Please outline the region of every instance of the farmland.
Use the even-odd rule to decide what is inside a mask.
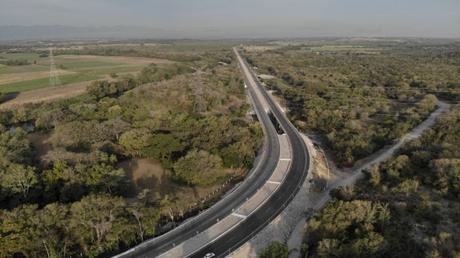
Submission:
[[[136,57],[113,57],[107,56],[77,55],[60,55],[54,57],[56,69],[62,86],[70,85],[74,83],[110,78],[110,75],[115,75],[132,74],[138,72],[144,67],[151,63],[162,64],[172,63],[171,61],[159,59]],[[50,58],[47,56],[41,56],[35,53],[0,53],[1,61],[7,62],[9,60],[22,60],[27,62],[27,64],[14,66],[4,65],[0,66],[0,92],[6,93],[15,92],[22,92],[49,87]]]

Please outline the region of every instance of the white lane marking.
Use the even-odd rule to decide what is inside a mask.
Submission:
[[[273,181],[269,181],[271,180],[267,181],[267,183],[280,185],[281,183],[282,182]]]
[[[291,161],[291,159],[289,158],[280,158],[280,161]]]
[[[234,213],[231,214],[233,215],[240,218],[245,219],[247,218],[247,216],[239,214],[234,212]]]

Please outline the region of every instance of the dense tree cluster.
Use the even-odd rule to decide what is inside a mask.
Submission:
[[[68,48],[59,49],[54,51],[55,55],[65,54],[80,55],[93,55],[116,56],[134,56],[141,57],[160,58],[180,62],[193,62],[198,67],[214,68],[219,62],[230,64],[234,59],[233,53],[229,49],[233,48],[233,43],[228,43],[222,42],[209,44],[202,42],[197,43],[193,42],[188,43],[186,42],[163,42],[160,44],[153,44],[107,45],[108,44],[100,45],[96,44],[92,45],[87,45],[82,48]]]
[[[83,255],[89,257],[94,257],[111,250],[117,250],[121,244],[127,244],[154,233],[155,226],[159,216],[158,209],[128,204],[123,198],[111,196],[107,194],[89,195],[76,202],[69,204],[51,203],[40,209],[37,205],[24,205],[9,211],[4,210],[0,211],[0,257],[12,257],[19,254],[29,257],[79,257]]]
[[[386,244],[382,232],[390,218],[390,212],[387,206],[379,203],[373,203],[369,201],[356,200],[350,201],[339,201],[334,202],[326,207],[319,216],[309,221],[307,238],[308,252],[309,256],[317,255],[319,257],[375,257],[380,256]]]

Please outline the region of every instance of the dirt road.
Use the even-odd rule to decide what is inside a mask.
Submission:
[[[395,143],[382,149],[370,156],[360,161],[352,168],[341,171],[335,171],[335,179],[329,182],[328,190],[320,193],[309,193],[304,201],[301,205],[306,205],[305,211],[308,211],[308,214],[313,214],[309,211],[319,211],[331,198],[329,194],[330,190],[334,189],[341,186],[350,186],[355,184],[363,175],[362,171],[388,159],[400,148],[407,142],[421,136],[425,130],[432,127],[435,123],[437,118],[442,114],[448,111],[451,105],[440,101],[438,101],[438,109],[431,113],[430,116]],[[295,258],[300,257],[300,247],[304,233],[304,229],[306,225],[306,221],[303,217],[294,227],[294,229],[289,238],[288,242],[291,258]]]

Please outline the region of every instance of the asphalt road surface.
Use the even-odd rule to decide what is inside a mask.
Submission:
[[[260,89],[269,106],[271,111],[288,137],[291,145],[292,157],[291,166],[285,179],[278,189],[269,199],[264,205],[231,230],[195,253],[191,257],[203,257],[208,253],[213,253],[218,257],[223,257],[239,247],[255,235],[276,217],[293,198],[300,188],[308,172],[309,158],[305,144],[302,138],[295,127],[290,122],[268,94],[262,85],[258,81],[255,75],[249,66],[241,57],[235,48],[234,50],[247,83],[251,83],[256,85],[249,85],[249,90],[253,87]]]
[[[113,257],[155,257],[165,252],[171,248],[194,236],[199,232],[202,232],[216,223],[218,219],[221,219],[231,214],[232,210],[240,206],[261,187],[262,187],[271,175],[277,164],[280,152],[280,147],[277,133],[269,117],[265,112],[261,103],[257,98],[253,88],[249,87],[250,94],[255,111],[264,131],[265,139],[263,149],[259,159],[253,170],[249,174],[245,180],[232,192],[224,198],[202,213],[163,235],[146,241],[131,249]]]

